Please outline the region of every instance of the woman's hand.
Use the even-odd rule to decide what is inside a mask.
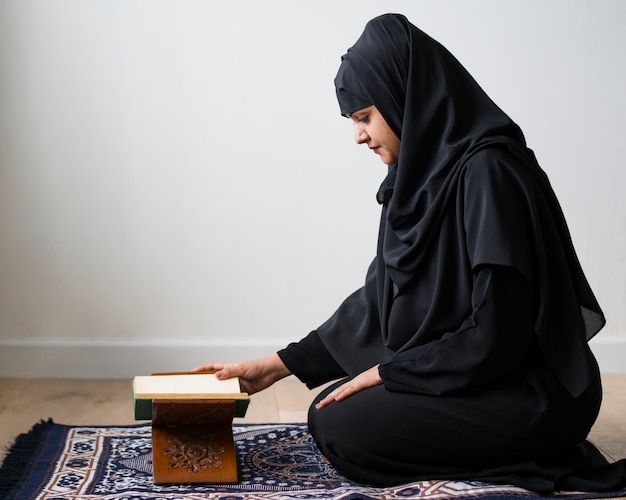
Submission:
[[[323,399],[316,404],[316,409],[320,410],[334,401],[341,401],[356,393],[368,388],[383,384],[383,382],[378,372],[379,365],[377,365],[361,373],[344,384],[343,384],[330,393]]]
[[[291,374],[277,354],[273,354],[264,358],[257,359],[240,362],[224,363],[218,362],[206,364],[194,368],[193,372],[214,372],[218,379],[227,379],[235,377],[239,377],[241,390],[249,394],[253,394],[262,390],[270,386],[277,381]]]

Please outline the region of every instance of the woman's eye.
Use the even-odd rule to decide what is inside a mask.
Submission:
[[[369,117],[367,116],[369,115],[363,115],[359,117],[358,116],[358,121],[362,123],[367,123]]]

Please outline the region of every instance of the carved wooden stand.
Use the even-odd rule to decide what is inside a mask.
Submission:
[[[172,399],[152,400],[152,425],[153,475],[155,484],[192,483],[237,483],[237,463],[232,430],[232,422],[235,411],[235,400]]]

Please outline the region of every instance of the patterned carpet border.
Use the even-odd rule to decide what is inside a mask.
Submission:
[[[151,429],[149,423],[130,426],[66,426],[50,422],[37,424],[30,433],[19,436],[0,469],[0,498],[58,500],[62,499],[101,500],[113,499],[136,500],[212,499],[235,500],[292,500],[329,499],[356,500],[435,499],[526,500],[556,497],[542,497],[517,487],[458,481],[421,481],[396,487],[377,488],[353,482],[340,475],[318,451],[305,424],[247,424],[233,426],[237,451],[240,483],[233,485],[192,485],[154,486],[151,473]],[[573,500],[616,497],[626,493],[594,494],[567,492],[557,496]]]

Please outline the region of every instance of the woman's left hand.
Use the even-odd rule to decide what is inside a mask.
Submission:
[[[323,399],[316,404],[316,409],[320,410],[334,401],[341,401],[356,393],[368,388],[383,384],[383,382],[379,374],[379,365],[377,365],[361,373],[352,379],[337,388],[331,392]]]

